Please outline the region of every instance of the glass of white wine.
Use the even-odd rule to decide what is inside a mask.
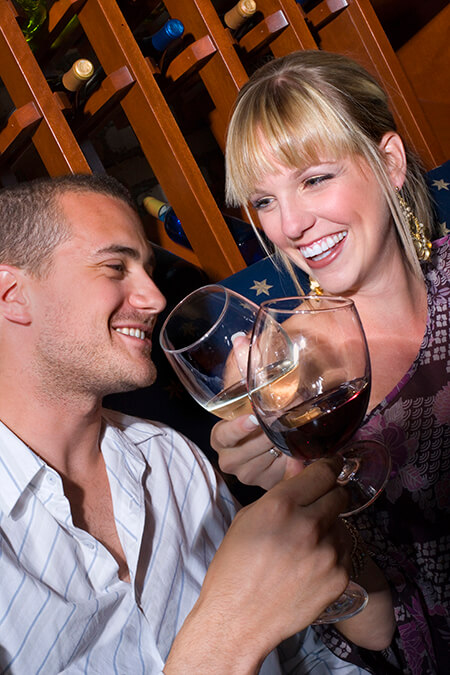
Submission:
[[[170,313],[163,324],[160,334],[160,344],[175,372],[186,389],[201,406],[218,417],[229,420],[252,412],[251,403],[247,392],[246,375],[249,339],[259,306],[238,293],[220,285],[210,284],[194,291],[181,301]],[[240,336],[248,338],[236,340]]]

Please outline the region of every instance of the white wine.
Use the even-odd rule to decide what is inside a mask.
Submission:
[[[253,394],[257,393],[272,408],[282,408],[290,402],[297,392],[298,384],[298,365],[283,361],[272,366],[272,378],[254,391]],[[245,414],[251,414],[253,410],[250,399],[248,395],[245,381],[241,380],[222,391],[205,404],[205,408],[210,412],[223,419],[230,420]]]
[[[206,403],[204,407],[213,414],[223,419],[230,420],[234,419],[239,416],[252,413],[252,409],[250,399],[248,396],[245,381],[242,380],[225,389]]]

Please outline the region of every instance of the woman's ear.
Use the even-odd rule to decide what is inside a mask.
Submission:
[[[20,270],[11,266],[0,265],[0,316],[13,323],[28,325],[31,323],[31,316],[29,310],[29,305],[26,294],[26,286],[23,274]]]
[[[388,172],[391,177],[392,185],[395,187],[401,188],[405,178],[407,165],[405,149],[402,141],[399,135],[394,132],[387,132],[382,138],[379,147],[386,160],[386,165]]]

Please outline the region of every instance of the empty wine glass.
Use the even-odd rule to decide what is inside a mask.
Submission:
[[[368,348],[361,322],[353,301],[345,298],[320,296],[304,296],[269,300],[262,303],[257,316],[252,334],[248,366],[248,389],[254,411],[262,428],[277,448],[290,456],[301,458],[307,464],[321,457],[327,457],[339,452],[344,456],[344,467],[337,481],[348,487],[350,502],[348,515],[367,507],[379,494],[386,483],[390,470],[390,459],[386,449],[382,444],[372,441],[348,443],[358,428],[366,412],[370,394],[371,375]],[[328,623],[352,616],[365,606],[368,594],[359,586],[350,581],[346,594],[335,602],[315,623]]]
[[[188,295],[170,313],[163,324],[160,335],[160,344],[175,372],[186,389],[202,407],[221,418],[230,420],[238,416],[252,412],[250,400],[247,393],[246,374],[245,370],[246,366],[249,340],[241,340],[239,348],[233,348],[233,341],[236,336],[250,335],[258,310],[258,305],[238,293],[220,285],[211,284],[200,288]],[[241,372],[243,363],[245,372]]]

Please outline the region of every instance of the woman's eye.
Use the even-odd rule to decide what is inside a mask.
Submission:
[[[326,174],[322,175],[314,176],[305,180],[304,183],[306,186],[310,186],[313,187],[329,179],[333,178],[333,174]]]
[[[264,208],[268,206],[271,202],[271,198],[262,198],[255,200],[252,204],[252,205],[255,210],[259,210]]]

